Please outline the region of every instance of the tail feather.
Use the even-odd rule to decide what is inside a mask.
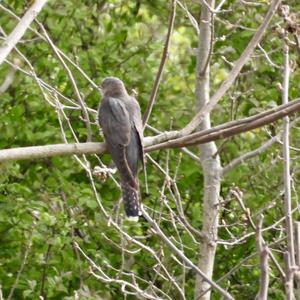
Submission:
[[[131,170],[127,160],[126,152],[126,148],[121,145],[112,145],[107,141],[108,148],[117,167],[120,173],[121,181],[122,196],[124,205],[125,212],[128,218],[132,220],[137,221],[140,214],[139,193],[138,180],[137,182],[136,174],[134,174],[135,170]],[[129,155],[130,159],[132,157]]]
[[[121,183],[123,201],[124,205],[125,212],[128,218],[134,218],[140,216],[141,214],[140,210],[139,195],[138,189],[133,188],[127,181]]]

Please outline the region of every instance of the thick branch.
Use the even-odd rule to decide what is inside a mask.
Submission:
[[[152,137],[145,137],[144,142],[146,152],[168,148],[179,148],[192,145],[201,144],[236,135],[271,123],[277,121],[277,120],[300,110],[300,98],[286,104],[251,117],[236,121],[229,122],[219,126],[206,130],[178,139],[155,145],[158,142],[163,138],[170,136],[169,133],[164,133],[160,135]],[[65,144],[26,147],[0,150],[0,162],[28,159],[33,159],[76,154],[88,154],[103,153],[106,148],[104,143],[97,143],[87,142],[89,143]]]
[[[17,70],[16,68],[12,67],[8,73],[7,74],[3,82],[0,86],[0,95],[6,92],[9,87],[10,87],[13,82],[14,77]],[[21,62],[18,60],[16,60],[16,64],[18,64]]]
[[[171,148],[179,148],[185,146],[191,146],[217,140],[222,139],[236,135],[243,132],[249,131],[253,129],[258,128],[276,121],[295,112],[300,110],[300,98],[293,101],[256,115],[241,120],[228,122],[224,124],[215,127],[208,130],[205,130],[162,143],[151,146],[147,148],[147,151],[152,151],[160,149]],[[152,138],[159,140],[159,136]]]
[[[223,168],[221,174],[223,176],[238,165],[245,162],[247,160],[259,155],[267,149],[272,145],[279,141],[280,144],[280,140],[282,137],[283,133],[281,130],[279,133],[264,143],[259,147],[253,150],[243,154],[240,156],[234,159],[230,162],[224,167]],[[289,123],[289,128],[292,128],[300,119],[300,117],[296,117],[293,121]]]
[[[288,116],[283,118],[283,157],[284,169],[283,173],[284,183],[284,205],[286,220],[286,226],[288,251],[290,257],[290,261],[293,267],[295,264],[294,240],[293,231],[293,222],[291,212],[291,187],[290,164],[289,141],[289,120]],[[283,80],[282,99],[282,103],[284,104],[288,103],[289,83],[289,76],[290,72],[289,61],[289,47],[285,44],[283,49],[284,55],[284,69]]]
[[[285,290],[286,294],[284,295],[286,296],[285,299],[288,300],[293,300],[294,298],[293,286],[294,274],[293,269],[291,263],[290,254],[287,250],[284,254],[284,257],[286,269],[286,275]]]
[[[15,160],[32,159],[36,159],[57,156],[80,154],[88,154],[103,153],[106,148],[104,143],[96,143],[88,142],[90,143],[70,144],[58,144],[42,146],[37,146],[17,148],[10,149],[0,150],[0,162],[10,161]]]
[[[219,211],[220,207],[219,203],[221,182],[220,173],[221,167],[219,155],[214,155],[217,151],[216,143],[212,142],[199,146],[199,152],[200,164],[202,168],[203,178],[203,192],[201,208],[197,213],[202,214],[201,232],[204,237],[198,250],[198,257],[197,266],[209,279],[213,278],[214,265],[217,246],[216,240],[218,236],[219,218]],[[200,111],[206,104],[210,102],[210,63],[213,50],[214,34],[214,16],[206,5],[202,4],[199,22],[200,33],[198,37],[198,47],[196,53],[196,68],[195,72],[196,82],[195,94],[196,102],[196,112]],[[199,274],[195,277],[194,296],[194,300],[211,300],[211,295],[210,291],[201,297],[198,296],[210,286]],[[211,129],[211,123],[210,112],[203,116],[203,121],[197,129],[201,131]],[[207,0],[207,5],[213,9],[215,6],[215,0]]]

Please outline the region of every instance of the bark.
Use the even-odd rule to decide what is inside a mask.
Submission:
[[[204,181],[204,191],[202,219],[203,224],[202,231],[204,237],[199,250],[199,255],[198,266],[208,278],[212,279],[216,248],[215,240],[217,236],[218,222],[218,207],[220,188],[220,172],[221,168],[220,163],[219,156],[214,154],[218,151],[214,142],[210,142],[199,146],[201,165],[203,169]],[[209,76],[209,62],[212,44],[212,16],[208,7],[204,4],[201,9],[200,31],[197,55],[196,82],[196,99],[197,111],[200,111],[209,101],[209,93],[210,89]],[[210,299],[210,291],[200,296],[210,286],[198,274],[196,278],[194,295],[195,299],[207,300]],[[199,129],[204,130],[211,128],[210,116],[208,112],[204,118]],[[205,1],[212,9],[214,6],[214,0]]]
[[[255,299],[256,300],[267,300],[268,298],[269,276],[269,266],[268,262],[269,258],[269,251],[264,240],[262,236],[262,215],[259,215],[257,220],[257,224],[255,229],[256,231],[256,240],[257,252],[259,256],[260,262],[260,284],[258,293]]]
[[[289,141],[289,117],[285,117],[283,120],[283,162],[284,193],[284,206],[286,221],[285,225],[287,237],[287,246],[288,254],[286,260],[286,299],[294,299],[294,294],[293,292],[294,288],[293,271],[292,269],[295,265],[294,235],[293,234],[293,221],[291,212],[292,208],[291,197],[291,187],[290,164]],[[288,103],[289,85],[289,76],[290,72],[289,61],[289,47],[286,45],[284,45],[284,72],[283,77],[282,100],[283,105]]]

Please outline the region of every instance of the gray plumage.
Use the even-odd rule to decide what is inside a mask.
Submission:
[[[143,163],[143,130],[140,107],[136,99],[128,94],[123,83],[120,79],[113,77],[107,77],[101,83],[101,87],[103,95],[98,114],[99,122],[102,129],[109,153],[110,153],[115,164],[120,173],[121,188],[125,211],[128,217],[138,217],[140,214],[140,208],[138,181],[137,178],[139,162]]]

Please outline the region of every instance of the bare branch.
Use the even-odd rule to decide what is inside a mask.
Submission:
[[[45,29],[43,25],[39,22],[37,22],[37,23],[42,30],[47,41],[56,55],[63,66],[71,83],[77,99],[79,105],[80,105],[87,131],[87,140],[89,143],[92,139],[92,134],[89,116],[84,101],[81,96],[73,75],[71,71],[66,64],[63,59],[56,47],[54,45],[51,39]]]
[[[264,19],[246,48],[240,57],[235,64],[233,68],[229,74],[227,78],[213,96],[211,97],[210,102],[205,105],[195,116],[186,127],[181,130],[181,133],[188,134],[195,130],[203,120],[204,116],[212,110],[218,102],[232,85],[243,67],[249,59],[255,48],[260,41],[270,21],[278,6],[281,1],[279,0],[273,0],[270,5],[269,9]]]
[[[7,90],[13,82],[14,76],[17,70],[15,67],[12,67],[7,74],[3,82],[0,87],[0,95],[6,92]],[[15,61],[16,65],[17,65],[21,62],[18,60]]]
[[[184,253],[175,246],[171,241],[162,231],[158,225],[149,215],[142,206],[141,209],[142,213],[145,218],[153,228],[155,232],[176,255],[184,261],[186,265],[190,267],[198,274],[208,283],[216,290],[226,299],[234,299],[230,294],[214,282],[208,278],[207,277],[193,262],[186,257]]]
[[[170,42],[171,37],[174,25],[175,18],[176,12],[176,5],[177,1],[176,0],[172,0],[171,11],[169,19],[169,23],[167,35],[161,60],[159,68],[156,77],[151,93],[143,118],[143,122],[144,128],[147,123],[153,107],[160,82],[161,78],[164,68],[168,55],[169,48]]]
[[[66,144],[58,144],[43,146],[38,146],[18,148],[8,149],[4,150],[0,150],[0,161],[22,160],[25,159],[36,159],[48,157],[59,156],[63,155],[86,154],[91,154],[100,153],[104,152],[106,148],[104,143],[94,143],[88,142],[90,143]]]
[[[222,175],[226,174],[228,172],[238,165],[246,161],[247,160],[252,158],[260,154],[270,147],[272,145],[276,143],[276,142],[281,143],[280,140],[282,136],[283,132],[281,131],[275,136],[274,136],[259,147],[258,148],[243,154],[241,156],[234,159],[224,167],[223,168],[221,174]],[[298,117],[291,122],[289,128],[292,128],[295,123],[299,122],[300,118],[300,117]]]
[[[287,291],[287,297],[292,298],[293,296],[293,279],[289,280],[290,277],[293,277],[291,268],[295,266],[295,253],[294,246],[293,223],[291,211],[291,187],[290,164],[289,141],[289,117],[287,116],[283,118],[283,157],[284,169],[283,173],[284,185],[284,205],[286,224],[285,224],[287,235],[287,243],[288,255],[286,259],[287,265],[286,264]],[[284,104],[288,103],[289,83],[289,76],[290,72],[289,61],[289,48],[287,44],[284,44],[283,50],[284,60],[284,72],[283,76],[282,97],[282,103]]]
[[[295,226],[296,230],[295,235],[295,253],[296,255],[295,260],[296,266],[296,270],[294,274],[296,283],[297,285],[296,294],[296,298],[299,299],[300,299],[300,222],[295,222]]]
[[[257,221],[256,230],[256,237],[257,251],[259,255],[260,259],[260,268],[261,272],[260,279],[260,284],[259,291],[255,299],[258,300],[267,300],[268,294],[269,279],[268,262],[268,255],[269,251],[262,237],[262,231],[261,233],[262,225],[262,216],[259,216]]]
[[[278,141],[279,137],[279,135],[276,135],[256,149],[252,151],[250,151],[233,160],[227,165],[223,168],[222,173],[223,176],[225,174],[240,164],[251,158],[256,156],[260,154],[272,145]]]
[[[255,252],[244,258],[230,270],[225,274],[217,280],[215,281],[218,283],[222,281],[227,278],[236,271],[240,270],[241,266],[248,260],[257,255],[257,252]],[[270,247],[275,245],[284,240],[284,238],[281,239],[281,240],[274,242],[269,245]],[[210,287],[209,289],[203,292],[199,297],[203,296],[204,294],[208,292],[208,290],[212,290],[211,289]]]
[[[286,269],[286,280],[285,282],[286,300],[292,300],[294,299],[293,286],[293,282],[294,274],[291,263],[290,254],[287,250],[284,254],[284,257]]]
[[[183,5],[179,0],[177,2],[178,4],[181,8],[186,14],[189,19],[191,24],[195,30],[198,36],[200,33],[200,32],[198,24],[196,20],[193,16],[189,11],[186,6],[187,5]]]
[[[232,195],[235,197],[244,213],[245,213],[246,217],[247,218],[249,223],[255,232],[257,233],[257,228],[253,221],[251,216],[250,211],[245,205],[243,201],[241,192],[236,188],[232,188],[231,191]],[[282,279],[286,278],[285,277],[284,271],[282,269],[276,258],[272,253],[270,250],[269,254]],[[265,246],[265,242],[263,238],[264,237],[261,237],[261,241]],[[264,229],[260,229],[261,232],[265,230],[267,230],[271,228],[266,228],[263,230]]]
[[[35,2],[28,10],[14,29],[9,35],[6,39],[2,46],[0,48],[0,65],[2,64],[5,59],[9,54],[25,33],[31,23],[36,17],[45,4],[46,4],[47,0],[36,0]]]
[[[121,286],[123,290],[126,286],[127,286],[136,291],[136,294],[142,296],[147,299],[153,299],[153,300],[157,299],[157,298],[153,296],[139,288],[137,284],[133,284],[127,281],[119,279],[115,279],[110,277],[106,274],[104,272],[100,267],[100,266],[95,263],[83,250],[78,244],[79,243],[75,242],[73,243],[76,249],[78,249],[81,254],[91,266],[90,273],[91,274],[96,278],[101,281],[107,283],[115,283]],[[92,269],[94,269],[98,271],[101,275],[96,274]]]
[[[266,125],[295,112],[300,110],[300,97],[295,100],[264,112],[241,120],[228,122],[210,129],[198,132],[185,136],[181,133],[175,132],[167,132],[149,139],[149,144],[156,144],[153,146],[149,146],[146,151],[153,151],[158,149],[173,148],[177,148],[185,146],[191,146],[217,140],[222,139]],[[158,143],[165,140],[169,140],[166,142]]]
[[[99,90],[99,88],[98,86],[85,72],[74,62],[61,50],[54,45],[56,49],[63,57],[65,59],[76,69],[77,69],[82,76],[89,82],[94,89]],[[0,4],[0,9],[1,9],[18,20],[22,20],[10,10],[1,4],[1,1]],[[47,41],[46,40],[45,36],[44,36],[37,31],[30,27],[28,29],[34,33],[40,38],[45,41]]]
[[[195,154],[191,151],[184,147],[180,148],[181,151],[186,154],[191,158],[199,163],[201,162],[198,156],[198,155]],[[146,128],[157,134],[162,134],[162,132],[153,127],[148,124],[147,123]]]
[[[219,203],[220,197],[221,178],[220,175],[221,165],[219,155],[214,155],[217,151],[216,143],[210,142],[199,146],[200,154],[200,158],[203,176],[203,185],[202,208],[198,211],[202,216],[201,232],[204,238],[201,240],[201,244],[198,251],[199,253],[197,265],[209,279],[213,279],[213,274],[217,245],[216,240],[218,236],[219,214],[220,207]],[[195,72],[196,82],[195,94],[196,104],[196,111],[201,110],[210,100],[210,62],[213,49],[214,35],[214,14],[210,11],[209,6],[214,10],[215,0],[207,0],[207,5],[201,5],[201,11],[199,23],[200,33],[198,37],[198,47],[196,53],[196,68]],[[195,280],[194,295],[194,299],[209,300],[211,297],[210,292],[201,298],[197,297],[210,286],[198,273]],[[208,130],[211,128],[210,113],[208,112],[203,118],[204,122],[199,125],[199,130]]]

